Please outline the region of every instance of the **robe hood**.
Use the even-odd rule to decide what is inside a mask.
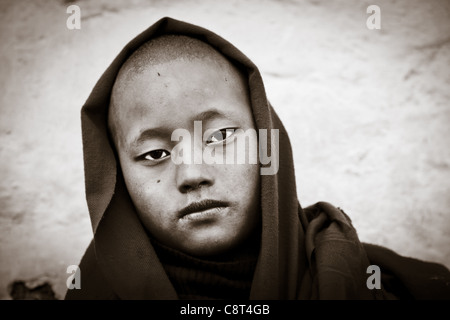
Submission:
[[[296,193],[294,169],[290,144],[286,132],[279,119],[267,100],[261,76],[255,65],[242,53],[232,45],[217,35],[203,28],[169,18],[163,18],[128,43],[101,77],[84,106],[81,113],[85,175],[86,195],[94,236],[95,250],[100,267],[121,298],[172,299],[176,296],[139,220],[126,189],[108,132],[107,119],[109,103],[113,85],[120,68],[132,53],[150,39],[167,34],[177,34],[196,38],[207,43],[238,66],[247,74],[252,110],[257,129],[278,129],[279,131],[280,164],[277,174],[261,176],[261,194],[262,234],[261,251],[255,273],[255,279],[250,296],[257,299],[273,299],[295,297],[298,290],[299,276],[298,270],[306,270],[305,254],[301,245],[304,241],[304,234],[298,215],[300,208]]]
[[[267,99],[261,75],[256,66],[242,53],[231,44],[209,30],[187,23],[164,17],[136,37],[125,46],[98,81],[81,111],[86,196],[94,237],[80,266],[85,290],[84,298],[157,299],[177,299],[177,295],[137,215],[126,187],[108,130],[107,120],[111,93],[117,75],[121,67],[134,51],[150,39],[167,34],[177,34],[196,38],[208,44],[243,70],[248,82],[253,118],[257,129],[279,129],[279,168],[277,174],[260,176],[261,239],[260,248],[250,293],[250,299],[375,298],[380,296],[380,291],[368,290],[366,284],[366,269],[370,263],[363,247],[358,238],[349,218],[341,211],[326,203],[320,203],[312,208],[303,210],[298,200],[290,141],[283,125]],[[274,152],[269,143],[267,153]],[[98,283],[95,288],[89,282]]]

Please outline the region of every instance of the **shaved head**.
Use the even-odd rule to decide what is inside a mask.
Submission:
[[[139,74],[146,70],[149,67],[175,60],[180,60],[191,61],[195,59],[218,59],[220,56],[223,60],[225,58],[209,45],[197,39],[181,35],[164,35],[147,42],[137,49],[128,59],[123,66],[119,74],[124,76],[128,79],[134,75]]]
[[[145,72],[151,72],[159,77],[164,78],[164,73],[157,67],[165,64],[182,63],[188,63],[199,60],[222,70],[225,82],[237,77],[240,79],[240,85],[245,82],[241,71],[221,54],[208,44],[195,38],[181,35],[164,35],[153,39],[145,43],[134,52],[126,61],[121,68],[118,74],[112,91],[109,110],[108,121],[108,126],[112,135],[115,144],[120,143],[120,127],[119,120],[127,117],[122,113],[127,112],[121,108],[122,103],[118,102],[125,94],[134,89],[133,82]],[[233,84],[232,80],[229,84]]]

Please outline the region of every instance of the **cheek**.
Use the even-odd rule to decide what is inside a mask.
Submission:
[[[142,179],[142,175],[136,175],[133,183],[130,184],[130,187],[127,186],[130,195],[137,212],[137,214],[144,225],[150,232],[156,235],[170,227],[172,220],[170,213],[172,209],[170,205],[171,202],[162,180],[160,179]]]
[[[244,170],[243,171],[242,175],[246,182],[246,188],[243,192],[249,200],[254,201],[259,201],[259,194],[260,174],[260,169],[259,165],[246,165]]]
[[[150,172],[149,168],[124,161],[120,161],[125,182],[128,192],[139,215],[144,221],[159,219],[159,217],[163,208],[163,204],[167,202],[166,195],[168,194],[164,190],[164,180],[159,178],[154,178],[154,173]]]
[[[250,201],[253,197],[258,195],[259,189],[259,165],[239,164],[234,165],[222,165],[223,167],[221,177],[218,179],[224,181],[225,187],[228,193],[233,194],[237,197],[244,198],[248,199]]]
[[[129,172],[124,171],[124,176],[126,183],[127,188],[130,195],[138,211],[147,211],[149,207],[153,207],[153,202],[158,202],[153,200],[156,195],[157,198],[157,192],[151,184],[155,184],[157,183],[150,180],[145,179],[145,176],[136,171],[127,171]]]

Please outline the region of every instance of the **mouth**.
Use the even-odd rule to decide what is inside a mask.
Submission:
[[[203,200],[198,202],[194,202],[190,204],[181,210],[180,210],[178,215],[179,219],[194,219],[201,218],[219,213],[225,208],[229,206],[228,202],[207,199],[209,200]]]

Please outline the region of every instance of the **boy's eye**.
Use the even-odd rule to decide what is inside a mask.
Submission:
[[[221,129],[217,131],[210,135],[206,141],[207,144],[216,143],[222,142],[223,141],[230,137],[234,132],[235,130],[235,128],[224,128],[226,129]]]
[[[161,160],[169,156],[170,154],[171,153],[163,149],[157,149],[159,150],[154,150],[149,152],[144,155],[144,159],[149,160],[155,161],[156,160]]]

